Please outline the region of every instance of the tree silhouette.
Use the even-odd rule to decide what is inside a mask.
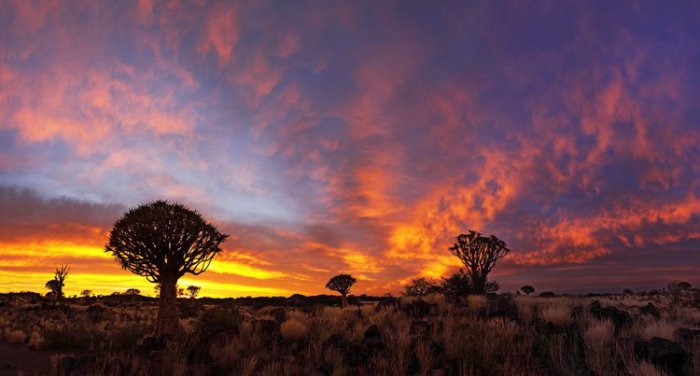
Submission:
[[[342,307],[347,306],[347,296],[350,291],[350,288],[355,284],[357,280],[349,274],[340,274],[331,278],[327,283],[325,287],[329,289],[337,292],[341,294],[342,298]]]
[[[442,291],[449,301],[456,303],[460,302],[461,299],[472,293],[473,290],[469,276],[460,268],[459,271],[448,278],[443,278],[442,286]]]
[[[131,289],[127,289],[124,294],[133,296],[140,295],[141,291],[139,289],[133,288],[129,288]]]
[[[91,291],[93,290],[85,289],[80,294],[83,298],[87,298],[91,296],[93,292]]]
[[[535,292],[535,288],[529,285],[525,285],[520,288],[520,290],[526,295],[530,295]]]
[[[430,281],[425,278],[417,278],[410,281],[412,282],[404,286],[404,296],[423,296],[432,293],[436,292],[439,290],[438,286],[434,283]]]
[[[191,299],[195,299],[201,290],[201,286],[191,285],[186,288]]]
[[[205,221],[199,213],[183,205],[160,200],[142,205],[131,209],[118,220],[111,231],[105,251],[113,254],[122,267],[137,275],[144,276],[149,281],[160,285],[160,301],[156,326],[156,334],[180,334],[180,328],[177,310],[177,281],[186,273],[197,275],[206,271],[215,255],[222,251],[219,245],[229,236],[219,232],[215,226]]]
[[[61,303],[64,296],[63,292],[63,288],[65,285],[65,281],[69,272],[70,268],[66,265],[56,268],[53,279],[46,282],[45,287],[50,290],[53,297],[56,303]]]
[[[59,284],[57,280],[53,279],[50,280],[49,280],[45,283],[45,287],[49,290],[51,290],[47,294],[47,296],[49,296],[56,301],[60,290]]]
[[[449,248],[452,254],[460,259],[466,268],[466,273],[469,275],[474,293],[481,294],[486,293],[487,287],[487,276],[495,266],[497,261],[508,254],[511,251],[506,247],[506,243],[493,235],[487,237],[478,232],[469,230],[469,234],[462,234],[457,237],[457,241],[454,246]]]

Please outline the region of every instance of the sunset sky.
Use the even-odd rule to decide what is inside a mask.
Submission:
[[[318,294],[330,276],[346,271],[359,279],[353,294],[397,293],[410,278],[447,276],[460,266],[447,249],[459,233],[473,229],[505,239],[512,251],[491,274],[507,292],[529,283],[540,291],[577,292],[659,288],[676,278],[700,285],[700,7],[698,3],[605,1],[261,1],[239,2],[189,1],[0,1],[0,291],[41,291],[57,265],[71,265],[65,291],[71,296],[86,288],[102,294],[134,287],[152,295],[152,285],[126,271],[103,251],[111,225],[130,207],[159,198],[187,203],[231,236],[207,273],[180,281],[203,286],[202,295],[223,296]]]

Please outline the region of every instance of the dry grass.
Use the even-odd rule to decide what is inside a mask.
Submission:
[[[566,301],[561,301],[554,303],[547,303],[543,308],[542,306],[541,315],[542,319],[548,322],[550,322],[556,325],[564,325],[568,324],[572,321],[571,316],[571,312],[572,308],[570,304]]]
[[[227,374],[281,375],[286,374],[313,374],[324,361],[333,364],[333,375],[384,375],[407,374],[431,375],[450,374],[444,369],[447,359],[457,359],[450,369],[461,375],[508,375],[585,374],[610,375],[629,374],[647,376],[664,375],[663,371],[636,358],[627,345],[631,341],[653,337],[672,338],[673,331],[678,327],[699,328],[694,317],[700,313],[697,308],[668,307],[654,301],[663,316],[659,319],[639,315],[639,305],[627,305],[638,302],[646,304],[647,300],[625,298],[608,300],[631,313],[635,321],[631,329],[616,332],[610,321],[591,318],[587,307],[592,299],[559,297],[555,298],[515,297],[519,318],[486,318],[488,301],[483,297],[469,297],[467,307],[448,304],[441,295],[429,295],[421,299],[438,306],[437,312],[413,318],[410,311],[389,307],[375,311],[374,303],[345,308],[333,307],[309,308],[285,308],[286,321],[267,334],[254,320],[272,319],[273,310],[225,306],[228,311],[240,310],[243,320],[235,331],[214,341],[193,344],[205,354],[194,358],[189,356],[190,348],[179,350],[171,364],[173,374],[206,374],[215,369]],[[0,329],[8,341],[14,336],[14,341],[25,342],[29,332],[29,344],[42,347],[44,330],[68,330],[72,323],[87,323],[85,309],[78,308],[67,313],[54,310],[0,310]],[[109,307],[106,318],[94,324],[106,337],[88,350],[105,354],[111,340],[134,322],[149,325],[155,317],[153,308],[135,305],[130,307]],[[150,359],[132,354],[133,345],[123,352],[115,352],[91,374],[104,375],[111,358],[122,368],[119,372],[148,376]],[[372,325],[377,325],[381,334],[381,349],[368,353],[351,365],[348,360],[372,347],[364,343],[364,332]],[[700,348],[687,348],[694,354],[693,361],[684,368],[685,374],[700,374]],[[198,318],[181,320],[187,334],[197,342]],[[334,335],[346,343],[341,349],[329,348],[329,338]],[[429,326],[425,337],[410,330],[416,323]],[[573,306],[584,306],[580,320],[571,320]],[[221,305],[212,305],[207,309],[221,309]],[[543,325],[539,318],[556,325]],[[414,299],[401,299],[405,305]]]
[[[678,328],[676,324],[664,319],[659,320],[655,320],[647,323],[640,323],[634,327],[638,331],[641,338],[645,340],[649,340],[654,337],[664,338],[666,339],[673,340],[673,332]]]
[[[284,339],[290,341],[297,341],[305,337],[308,331],[308,326],[293,318],[291,318],[283,322],[281,326],[281,334]]]

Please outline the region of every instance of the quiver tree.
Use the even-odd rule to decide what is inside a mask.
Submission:
[[[53,297],[57,303],[61,303],[64,296],[63,289],[65,285],[65,281],[69,272],[70,268],[66,265],[56,268],[53,279],[46,282],[45,287],[50,290]]]
[[[477,294],[484,294],[487,289],[487,276],[495,266],[498,260],[507,255],[511,251],[506,247],[506,243],[493,235],[487,237],[478,232],[469,230],[469,234],[462,234],[457,237],[457,241],[454,246],[449,248],[452,254],[460,259],[466,268],[466,272],[471,280],[473,291]]]
[[[113,254],[122,267],[137,275],[144,276],[150,282],[160,285],[160,301],[156,326],[156,334],[176,334],[180,332],[180,328],[177,310],[177,281],[186,273],[197,275],[206,271],[215,255],[221,251],[220,244],[229,236],[219,232],[215,226],[205,221],[199,213],[183,205],[164,201],[156,201],[130,209],[121,219],[116,222],[111,232],[105,251]]]
[[[335,291],[341,294],[342,298],[342,307],[346,307],[348,303],[347,300],[347,296],[350,291],[350,288],[355,284],[357,280],[349,274],[340,274],[333,277],[327,282],[326,287],[331,290]]]

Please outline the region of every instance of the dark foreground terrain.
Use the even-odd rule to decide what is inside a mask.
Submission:
[[[329,296],[312,297],[184,300],[179,301],[183,336],[178,340],[151,337],[152,325],[157,309],[156,300],[137,296],[69,299],[61,307],[36,294],[7,294],[0,297],[0,374],[105,375],[496,375],[700,375],[700,310],[695,300],[677,299],[663,294],[592,297],[533,297],[502,295],[472,296],[462,302],[450,303],[440,294],[416,298],[353,298],[347,308],[338,308],[339,298]]]

